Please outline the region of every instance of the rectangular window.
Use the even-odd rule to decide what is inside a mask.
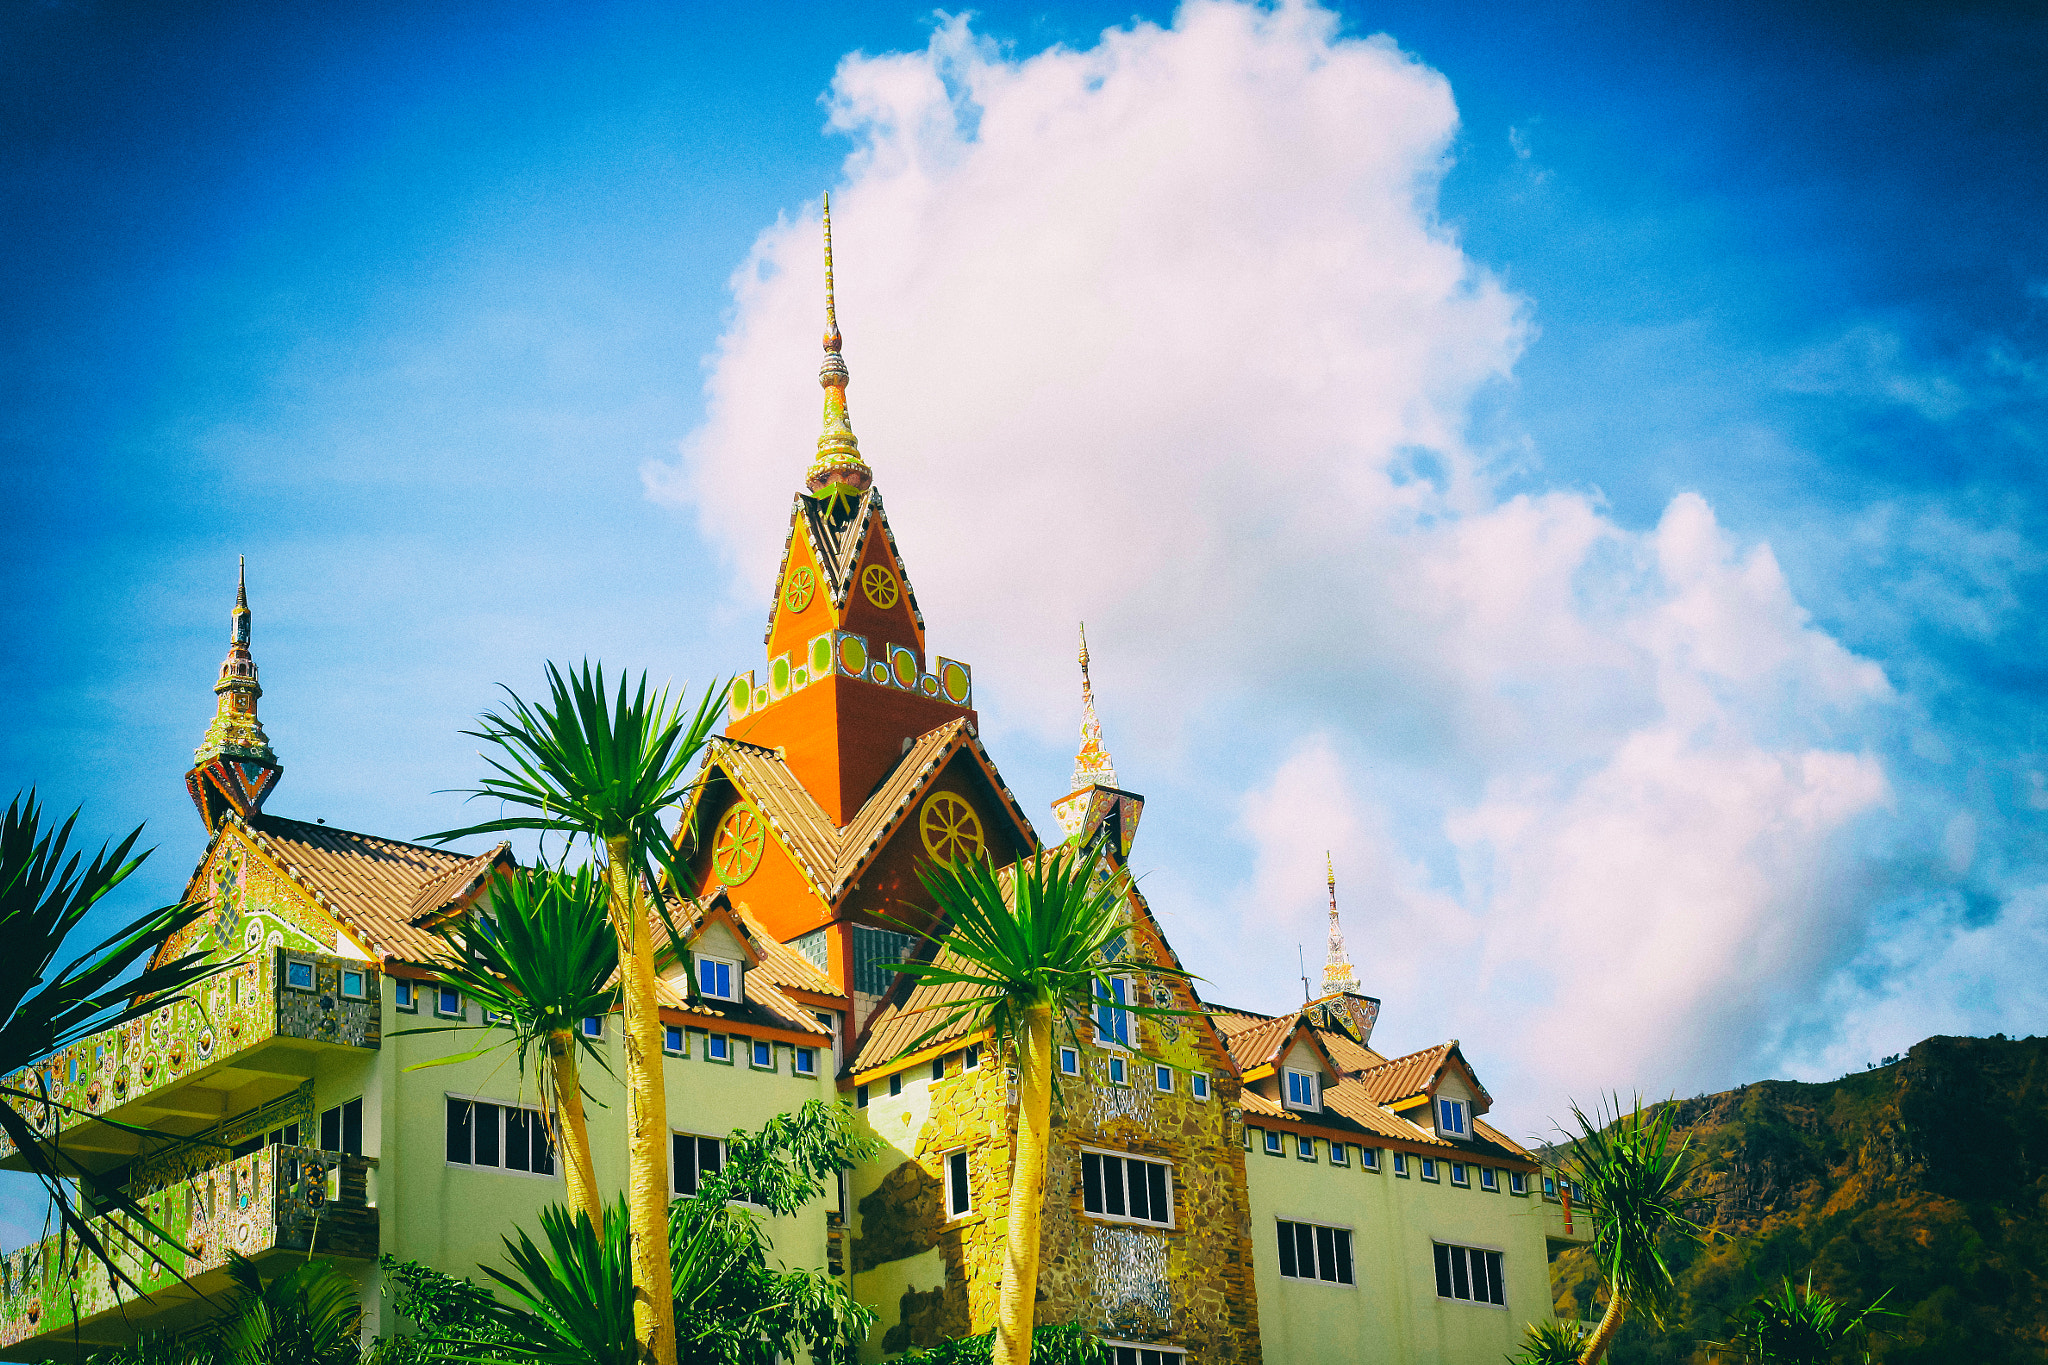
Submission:
[[[1470,1181],[1468,1168],[1466,1164],[1461,1162],[1452,1162],[1450,1166],[1451,1183],[1456,1186],[1469,1187]]]
[[[690,1134],[672,1133],[672,1181],[676,1195],[680,1197],[695,1196],[702,1179],[715,1173],[722,1168],[724,1152],[722,1139]]]
[[[1554,1178],[1546,1175],[1543,1179],[1543,1190],[1545,1198],[1555,1200],[1557,1197],[1556,1182]]]
[[[1166,1163],[1122,1155],[1083,1151],[1083,1210],[1098,1217],[1171,1226],[1173,1222],[1171,1168]]]
[[[417,999],[415,983],[409,980],[399,979],[394,982],[394,1002],[397,1009],[409,1012],[417,1011]]]
[[[1498,1192],[1499,1187],[1497,1173],[1493,1168],[1482,1168],[1480,1170],[1480,1184],[1482,1189],[1488,1192]]]
[[[1177,1348],[1120,1343],[1104,1343],[1109,1356],[1108,1365],[1187,1365],[1185,1352]]]
[[[1348,1229],[1294,1222],[1278,1221],[1278,1247],[1282,1277],[1346,1285],[1355,1284],[1351,1234]]]
[[[598,1016],[587,1016],[581,1022],[581,1031],[585,1037],[595,1039],[602,1037],[602,1018]]]
[[[340,994],[346,998],[362,999],[366,997],[365,975],[362,971],[350,969],[342,971]]]
[[[1409,1162],[1407,1154],[1395,1151],[1392,1155],[1393,1173],[1400,1178],[1408,1178],[1410,1174],[1409,1167]]]
[[[1108,1076],[1111,1084],[1124,1085],[1128,1083],[1128,1074],[1126,1060],[1120,1056],[1111,1056],[1108,1060]]]
[[[444,985],[437,988],[436,999],[436,1012],[440,1015],[450,1017],[460,1017],[463,1013],[461,995],[458,989],[452,986]]]
[[[555,1171],[555,1154],[539,1110],[451,1095],[446,1097],[446,1160],[451,1164],[481,1168],[502,1169],[552,1177]]]
[[[663,1033],[663,1048],[665,1052],[674,1055],[686,1055],[684,1027],[677,1025],[665,1025]]]
[[[735,973],[734,964],[713,958],[699,957],[697,961],[700,992],[705,996],[728,1001],[736,999],[733,989]]]
[[[963,1050],[962,1055],[963,1059],[962,1066],[963,1071],[972,1071],[978,1069],[980,1061],[981,1049],[980,1044],[972,1044]]]
[[[1439,1297],[1505,1307],[1502,1255],[1499,1251],[1457,1246],[1438,1243],[1434,1245],[1436,1287]]]
[[[1421,1160],[1421,1178],[1426,1181],[1435,1181],[1439,1179],[1438,1164],[1436,1159],[1424,1156]]]
[[[1318,1077],[1316,1073],[1288,1069],[1286,1073],[1286,1100],[1289,1107],[1313,1110],[1318,1109],[1317,1088]]]
[[[945,1075],[945,1060],[943,1055],[933,1060],[931,1070],[931,1080],[936,1081],[944,1080]]]
[[[1278,1156],[1284,1154],[1284,1136],[1279,1131],[1270,1130],[1264,1130],[1264,1149],[1269,1154]]]
[[[1160,1065],[1155,1067],[1155,1088],[1162,1093],[1171,1093],[1174,1089],[1174,1073],[1171,1067]]]
[[[772,1042],[764,1040],[753,1040],[751,1050],[751,1065],[753,1069],[771,1071],[775,1070],[774,1046]]]
[[[866,1108],[869,1103],[869,1087],[863,1083],[855,1088],[855,1100],[857,1108]]]
[[[362,1099],[358,1097],[322,1112],[320,1119],[320,1146],[323,1150],[353,1155],[362,1155]]]
[[[1509,1176],[1509,1190],[1512,1195],[1525,1196],[1528,1192],[1526,1174],[1519,1172],[1511,1172]]]
[[[969,1182],[968,1152],[964,1149],[950,1153],[944,1158],[947,1207],[949,1218],[957,1218],[965,1215],[971,1211],[971,1192]]]
[[[1330,1142],[1329,1147],[1329,1160],[1332,1165],[1341,1167],[1349,1165],[1348,1154],[1349,1144],[1338,1142]]]
[[[705,1053],[707,1061],[722,1063],[731,1063],[730,1039],[727,1035],[711,1034],[707,1036]]]
[[[300,1135],[298,1124],[290,1124],[269,1133],[267,1139],[267,1145],[272,1146],[282,1145],[293,1146],[299,1145]]]
[[[1097,1043],[1128,1047],[1130,1043],[1129,1011],[1123,1007],[1129,999],[1130,987],[1128,979],[1123,977],[1109,978],[1107,986],[1099,980],[1095,986]]]
[[[793,1050],[793,1073],[800,1076],[811,1076],[816,1074],[817,1049],[810,1047],[798,1047]]]
[[[293,989],[312,991],[315,987],[314,965],[310,960],[288,959],[286,966],[286,984]]]
[[[1380,1149],[1369,1147],[1360,1147],[1359,1152],[1359,1162],[1361,1169],[1377,1173],[1381,1168]]]
[[[1195,1072],[1191,1076],[1190,1080],[1192,1097],[1199,1101],[1204,1101],[1209,1098],[1210,1088],[1210,1080],[1206,1073]]]
[[[900,1096],[902,1089],[902,1073],[898,1072],[890,1075],[888,1079],[890,1097]]]
[[[1446,1136],[1465,1136],[1467,1132],[1466,1105],[1460,1101],[1441,1099],[1438,1102],[1440,1133]]]
[[[1315,1140],[1311,1137],[1304,1135],[1296,1135],[1296,1154],[1298,1159],[1312,1162],[1316,1160]]]
[[[1080,1072],[1080,1060],[1078,1050],[1071,1047],[1062,1047],[1059,1051],[1059,1067],[1062,1074],[1069,1076],[1078,1076]]]

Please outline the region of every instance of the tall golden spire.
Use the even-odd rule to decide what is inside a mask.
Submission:
[[[1083,718],[1081,728],[1082,743],[1077,755],[1073,776],[1073,790],[1078,791],[1093,785],[1116,788],[1118,782],[1111,758],[1103,741],[1102,728],[1096,713],[1089,673],[1089,657],[1085,635],[1085,623],[1081,623],[1079,661],[1082,677]]]
[[[857,440],[851,428],[846,393],[850,375],[841,353],[842,339],[836,320],[833,279],[829,192],[824,198],[823,227],[827,326],[823,337],[824,357],[818,380],[825,391],[822,429],[816,459],[806,473],[806,487],[813,495],[833,488],[858,495],[872,484],[872,472],[860,456]]]
[[[216,826],[223,811],[231,808],[246,818],[258,812],[282,772],[258,717],[258,699],[263,695],[250,647],[252,615],[247,601],[245,567],[238,566],[237,599],[231,615],[231,642],[214,689],[217,695],[216,713],[195,753],[195,766],[187,775],[187,787],[210,829]]]
[[[1323,986],[1325,995],[1340,992],[1357,993],[1358,985],[1353,967],[1349,961],[1340,926],[1336,897],[1333,859],[1326,851],[1326,863],[1329,903],[1328,908],[1328,953],[1324,970]]]

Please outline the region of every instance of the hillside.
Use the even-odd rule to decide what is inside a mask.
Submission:
[[[1707,1361],[1700,1340],[1719,1338],[1731,1313],[1783,1274],[1802,1279],[1810,1266],[1815,1287],[1859,1306],[1891,1287],[1889,1306],[1901,1312],[1876,1342],[1871,1359],[1890,1365],[1967,1361],[1982,1365],[2048,1360],[2048,1038],[1933,1038],[1918,1044],[1901,1062],[1829,1083],[1764,1082],[1680,1103],[1679,1123],[1692,1130],[1710,1180],[1718,1238],[1707,1248],[1682,1253],[1681,1300],[1664,1333],[1632,1323],[1609,1358],[1618,1365]],[[1561,1315],[1591,1317],[1592,1272],[1583,1252],[1573,1251],[1552,1266]]]

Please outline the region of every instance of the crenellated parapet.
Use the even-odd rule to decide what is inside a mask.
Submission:
[[[147,1143],[139,1135],[92,1121],[99,1116],[186,1137],[295,1089],[311,1074],[312,1050],[325,1046],[377,1049],[381,1042],[380,974],[369,962],[279,948],[262,949],[179,999],[73,1044],[7,1077],[5,1084],[47,1097],[50,1103],[24,1105],[25,1117],[46,1139],[61,1138],[65,1150],[83,1159],[133,1157]],[[0,1136],[0,1167],[20,1165],[13,1143]]]
[[[900,644],[873,645],[865,635],[835,630],[816,635],[803,650],[786,652],[769,661],[766,680],[758,682],[752,671],[738,675],[730,685],[727,717],[734,721],[826,679],[838,677],[942,702],[964,710],[972,709],[972,675],[969,665],[939,656],[930,670],[922,668],[915,650]]]

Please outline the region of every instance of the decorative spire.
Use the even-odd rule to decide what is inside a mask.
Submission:
[[[1083,716],[1081,727],[1082,744],[1077,754],[1073,775],[1073,789],[1078,791],[1093,785],[1116,788],[1118,781],[1111,758],[1103,742],[1102,729],[1096,712],[1089,673],[1089,657],[1085,635],[1085,623],[1081,623],[1079,661],[1081,667]]]
[[[245,561],[238,565],[237,601],[231,615],[231,643],[214,690],[217,695],[217,712],[195,754],[195,764],[201,767],[222,756],[275,764],[276,758],[258,719],[257,702],[262,693],[250,648],[252,614],[247,603]]]
[[[822,433],[819,439],[817,457],[806,473],[806,487],[813,495],[824,494],[828,489],[857,495],[872,484],[872,472],[860,456],[857,440],[851,428],[846,393],[850,375],[841,353],[842,339],[836,320],[833,279],[829,194],[824,198],[823,225],[827,326],[823,337],[824,357],[818,381],[825,390]]]
[[[1326,851],[1326,862],[1329,901],[1328,916],[1328,954],[1324,971],[1323,987],[1326,995],[1340,992],[1357,993],[1358,985],[1352,965],[1349,961],[1340,926],[1336,897],[1333,860]]]

